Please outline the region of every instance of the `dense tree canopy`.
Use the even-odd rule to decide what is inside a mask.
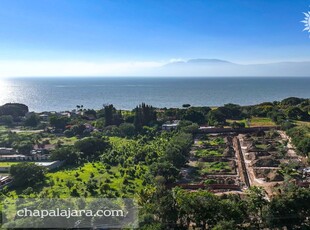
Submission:
[[[50,122],[51,126],[55,127],[57,129],[61,129],[63,130],[67,126],[69,122],[69,118],[67,117],[61,117],[55,116],[51,116],[50,118]]]
[[[29,112],[28,106],[24,105],[25,104],[13,103],[8,103],[0,107],[0,116],[5,115],[10,115],[14,117],[23,116],[25,116],[27,112]]]
[[[303,102],[304,101],[306,101],[306,99],[294,97],[290,97],[288,98],[287,98],[281,101],[281,105],[288,106],[295,106]]]
[[[141,130],[143,126],[147,125],[151,125],[152,121],[154,124],[157,120],[157,116],[156,113],[155,108],[151,106],[144,103],[140,104],[142,105],[137,106],[134,110],[135,115],[134,119],[134,123],[136,130]]]
[[[25,126],[35,127],[38,126],[39,122],[40,122],[38,116],[35,114],[31,114],[24,122]]]
[[[33,149],[33,145],[32,141],[28,140],[28,141],[25,140],[20,142],[18,141],[19,142],[14,142],[13,147],[17,150],[19,154],[22,154],[29,155],[31,150]]]
[[[91,159],[97,157],[110,148],[110,143],[106,139],[94,137],[87,137],[85,138],[84,138],[75,142],[74,146],[76,150],[82,153],[83,153],[83,158],[87,158]]]
[[[291,107],[293,108],[289,108],[287,114],[288,118],[291,119],[295,120],[308,121],[310,118],[310,114],[309,116],[308,112],[302,111],[300,108],[296,107]]]
[[[202,124],[205,123],[206,120],[204,115],[203,113],[192,108],[191,108],[187,110],[183,117],[184,121],[185,120],[191,121],[198,124]]]
[[[14,185],[17,186],[22,187],[31,186],[31,187],[37,184],[42,182],[44,180],[46,171],[44,168],[33,163],[25,162],[27,163],[21,163],[14,165],[11,166],[10,172],[12,176],[14,181]]]
[[[0,116],[0,124],[8,126],[12,126],[13,124],[13,117],[10,115],[4,115]]]
[[[51,152],[51,160],[57,160],[66,161],[66,164],[76,165],[79,164],[80,157],[80,153],[72,146],[63,146],[56,149]]]
[[[310,229],[310,224],[308,220],[310,213],[310,190],[308,189],[300,188],[290,192],[274,198],[270,201],[269,207],[266,214],[266,220],[269,227],[274,228],[281,228],[286,227],[289,229],[299,229],[298,226],[300,227],[303,226],[303,229]]]

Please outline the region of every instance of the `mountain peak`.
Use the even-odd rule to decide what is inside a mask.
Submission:
[[[230,62],[225,60],[217,59],[209,59],[199,58],[197,59],[190,59],[186,62],[189,63],[205,64],[209,63],[214,64],[233,64]]]
[[[168,64],[164,65],[167,66],[171,66],[169,67],[176,66],[180,67],[185,66],[203,66],[207,67],[210,66],[227,65],[234,65],[236,64],[225,60],[217,59],[210,59],[202,58],[198,58],[196,59],[190,59],[186,61],[182,61],[172,62]]]

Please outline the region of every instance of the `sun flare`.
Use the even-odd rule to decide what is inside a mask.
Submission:
[[[310,10],[308,13],[304,13],[305,17],[303,21],[300,21],[305,24],[305,27],[303,31],[308,31],[310,34]]]

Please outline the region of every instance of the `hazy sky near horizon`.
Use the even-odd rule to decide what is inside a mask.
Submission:
[[[22,76],[111,75],[142,74],[145,69],[157,67],[176,60],[185,60],[193,58],[217,58],[245,64],[252,63],[265,63],[283,61],[310,61],[310,33],[303,30],[304,26],[301,22],[304,18],[303,12],[310,11],[310,0],[181,0],[58,0],[0,0],[0,76]]]

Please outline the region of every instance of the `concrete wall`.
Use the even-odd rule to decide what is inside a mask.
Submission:
[[[0,167],[0,172],[9,172],[10,167]]]
[[[218,189],[225,189],[236,190],[240,190],[240,186],[239,185],[231,184],[212,184],[208,185],[200,184],[174,184],[173,188],[174,187],[177,186],[182,188],[185,189],[190,189],[194,190],[201,189],[209,189],[213,190]]]
[[[229,133],[233,132],[240,133],[248,133],[260,131],[267,131],[273,129],[279,129],[279,126],[266,126],[264,127],[259,127],[241,128],[214,128],[200,129],[196,131],[196,134],[214,133]]]

